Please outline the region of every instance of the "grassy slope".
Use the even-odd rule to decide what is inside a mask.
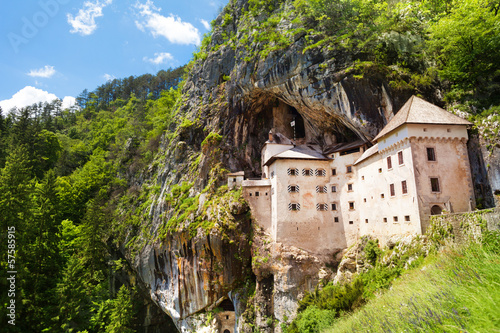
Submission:
[[[498,240],[491,246],[482,246],[475,244],[462,248],[449,250],[427,258],[424,265],[409,272],[395,282],[390,290],[369,302],[362,308],[349,316],[340,318],[328,332],[500,332],[500,254]]]

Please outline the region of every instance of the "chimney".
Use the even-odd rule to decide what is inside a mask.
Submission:
[[[269,132],[269,136],[268,138],[270,142],[273,142],[274,140],[273,134],[273,130],[272,128]]]

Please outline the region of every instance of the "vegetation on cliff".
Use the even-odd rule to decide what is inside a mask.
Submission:
[[[391,289],[381,296],[371,301],[364,307],[350,316],[341,319],[333,324],[333,328],[324,332],[386,332],[390,331],[397,332],[439,331],[450,332],[495,332],[500,324],[498,317],[498,306],[500,292],[498,282],[500,272],[498,263],[499,257],[499,235],[489,234],[484,240],[483,244],[471,244],[466,247],[448,250],[439,255],[428,258],[419,269],[412,270],[394,283]]]
[[[300,40],[306,41],[302,51],[316,56],[323,55],[324,59],[318,68],[325,70],[332,68],[337,71],[360,78],[367,76],[383,77],[395,91],[411,91],[430,97],[438,92],[450,109],[468,112],[471,120],[483,119],[491,115],[488,122],[498,121],[498,110],[500,103],[500,57],[497,51],[500,47],[500,25],[499,4],[494,1],[479,0],[431,1],[423,0],[403,1],[344,0],[338,1],[314,0],[250,0],[240,8],[241,3],[233,0],[226,6],[214,25],[212,34],[204,39],[193,61],[204,61],[209,53],[217,53],[220,48],[228,46],[234,49],[237,61],[255,62],[281,54]],[[490,135],[491,139],[498,139],[498,131]],[[231,73],[234,79],[238,73]]]
[[[0,308],[1,324],[9,332],[63,331],[68,332],[126,332],[135,329],[134,315],[139,291],[126,283],[128,274],[133,274],[122,253],[132,259],[149,242],[161,242],[177,233],[192,239],[214,233],[235,249],[234,259],[249,267],[243,255],[251,239],[240,226],[249,219],[241,193],[221,187],[228,165],[228,157],[247,154],[246,147],[226,147],[226,135],[220,131],[230,99],[226,87],[235,82],[238,72],[223,73],[205,101],[201,95],[190,98],[183,81],[184,67],[156,74],[111,81],[91,92],[85,91],[78,97],[79,108],[62,110],[60,102],[30,106],[7,115],[0,113],[0,223],[3,247],[0,256],[2,271],[18,269],[16,291],[18,326],[7,325],[7,306]],[[320,71],[332,70],[359,79],[368,76],[382,76],[395,91],[408,90],[424,95],[442,95],[449,108],[468,112],[485,136],[498,141],[498,126],[488,126],[500,120],[500,27],[498,2],[482,0],[433,1],[315,0],[250,0],[230,3],[224,9],[187,68],[189,78],[212,55],[227,47],[235,51],[235,62],[256,63],[280,54],[299,41],[305,41],[301,52],[321,56]],[[403,258],[392,267],[378,265],[385,254],[372,242],[366,246],[367,260],[376,268],[358,277],[352,285],[327,286],[308,295],[301,304],[304,310],[290,330],[304,331],[318,318],[325,318],[317,327],[325,327],[342,312],[356,307],[404,272]],[[6,229],[15,226],[15,266],[9,267]],[[1,294],[1,305],[9,304],[7,294]],[[7,280],[1,279],[2,290],[8,290]],[[258,166],[258,160],[249,153],[250,161]],[[423,259],[418,259],[411,265],[420,265]],[[153,226],[153,219],[162,223]]]

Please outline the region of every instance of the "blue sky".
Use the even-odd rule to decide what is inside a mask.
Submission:
[[[0,24],[0,104],[6,113],[13,105],[21,107],[37,101],[47,101],[56,98],[64,99],[67,104],[85,89],[91,90],[111,79],[157,72],[162,69],[174,68],[188,62],[205,33],[209,32],[209,24],[228,0],[188,0],[184,1],[160,0],[24,0],[20,1],[1,1],[0,6],[1,19]]]

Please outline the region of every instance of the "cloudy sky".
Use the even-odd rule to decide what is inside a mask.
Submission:
[[[188,62],[203,36],[210,29],[209,22],[214,19],[227,0],[187,0],[183,1],[161,0],[24,0],[20,1],[1,1],[0,6],[0,105],[5,112],[14,106],[21,107],[39,101],[50,101],[57,97],[67,105],[85,89],[91,90],[111,79],[157,72],[162,69],[174,68]]]

